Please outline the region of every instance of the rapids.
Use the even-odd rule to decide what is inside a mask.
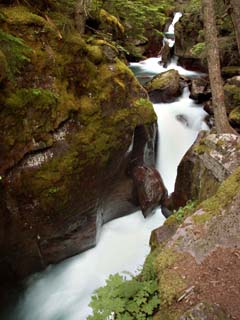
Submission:
[[[20,297],[16,305],[1,318],[9,320],[85,320],[92,311],[88,306],[93,291],[104,283],[109,274],[126,271],[135,273],[142,264],[149,250],[148,243],[151,231],[162,224],[164,219],[159,208],[156,213],[145,220],[140,211],[130,215],[112,221],[103,226],[98,245],[94,248],[56,265],[50,266],[43,272],[34,275],[27,280],[25,292]],[[200,129],[208,129],[203,121],[205,114],[201,106],[195,104],[189,97],[189,90],[185,88],[182,96],[173,103],[163,103],[153,105],[158,116],[159,136],[157,167],[160,172],[169,191],[173,191],[177,167],[183,155],[194,141]],[[177,65],[176,57],[165,70],[159,63],[161,58],[151,58],[139,63],[132,63],[130,67],[140,78],[143,73],[149,76],[171,69],[177,69],[181,75],[197,77],[198,73],[185,70]]]

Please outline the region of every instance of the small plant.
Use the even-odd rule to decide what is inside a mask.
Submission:
[[[154,265],[155,257],[153,252],[147,257],[141,273],[135,277],[131,276],[131,280],[128,280],[123,276],[119,274],[111,275],[106,282],[106,286],[100,288],[95,291],[90,304],[93,310],[93,314],[86,319],[91,320],[108,320],[112,319],[117,320],[152,320],[154,312],[158,309],[160,302],[158,291],[157,276]]]
[[[147,319],[151,319],[154,312],[159,305],[158,289],[157,280],[140,281],[133,277],[131,280],[127,280],[122,276],[118,274],[110,276],[105,287],[102,287],[96,290],[95,294],[92,298],[90,305],[93,310],[93,314],[86,319],[91,320],[119,319],[132,320],[136,319],[140,320]]]
[[[181,207],[176,211],[174,211],[174,214],[176,219],[179,223],[183,223],[182,222],[186,216],[190,215],[196,207],[196,201],[188,201],[186,205],[184,206],[186,207]]]

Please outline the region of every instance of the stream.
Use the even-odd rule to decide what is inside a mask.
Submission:
[[[139,271],[149,250],[148,244],[151,231],[163,224],[164,218],[159,208],[154,215],[145,219],[139,211],[132,214],[112,221],[103,226],[99,242],[96,247],[56,265],[49,266],[45,271],[31,276],[26,283],[26,288],[16,304],[3,318],[9,320],[85,320],[92,311],[88,306],[93,291],[100,286],[104,285],[106,278],[111,274],[126,271],[134,273]],[[154,105],[158,118],[159,133],[157,167],[161,174],[170,194],[173,190],[178,165],[183,155],[195,140],[199,131],[208,127],[203,121],[206,114],[200,105],[196,105],[193,100],[189,99],[189,89],[185,88],[181,97],[171,103],[162,103]],[[151,58],[139,63],[132,63],[130,66],[137,76],[145,75],[151,76],[170,69],[177,69],[182,76],[197,77],[198,73],[185,70],[177,65],[177,61],[174,57],[167,69],[163,68],[159,63],[161,58]]]

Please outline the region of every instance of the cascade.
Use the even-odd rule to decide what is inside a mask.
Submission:
[[[159,208],[154,215],[144,220],[140,211],[130,215],[112,221],[103,226],[99,243],[96,247],[54,266],[50,266],[43,272],[34,275],[28,279],[25,291],[20,298],[15,308],[11,308],[1,319],[14,320],[85,320],[91,311],[88,305],[91,295],[96,288],[103,285],[108,275],[124,271],[135,272],[143,262],[149,250],[148,243],[151,231],[162,224],[164,219]],[[158,116],[159,136],[159,153],[157,161],[157,167],[160,172],[169,191],[172,193],[176,176],[177,166],[186,151],[194,141],[199,131],[207,128],[203,121],[205,114],[201,107],[189,99],[189,90],[185,88],[182,96],[174,102],[155,104],[154,108]],[[160,58],[151,58],[139,63],[132,63],[131,67],[139,78],[143,74],[150,76],[171,69],[176,69],[182,75],[197,77],[199,73],[188,71],[178,66],[175,57],[166,70],[159,64]],[[174,32],[175,19],[169,29]],[[180,117],[185,122],[179,122]]]

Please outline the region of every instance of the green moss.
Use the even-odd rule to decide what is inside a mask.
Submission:
[[[238,87],[234,85],[226,84],[224,87],[224,91],[226,95],[230,98],[233,105],[234,106],[238,106],[240,103],[240,92],[239,87]]]
[[[87,45],[87,53],[90,59],[90,60],[96,64],[98,64],[102,62],[103,58],[103,53],[100,46],[96,45]]]
[[[222,68],[222,73],[223,75],[228,77],[232,77],[236,75],[240,75],[240,67],[238,66],[227,66]]]
[[[222,183],[217,192],[214,196],[201,203],[200,207],[205,211],[210,214],[219,214],[223,208],[224,209],[228,204],[230,204],[235,195],[240,191],[240,167],[238,167],[235,172]]]
[[[11,6],[9,7],[5,7],[1,9],[6,18],[6,21],[11,25],[19,26],[22,25],[33,25],[43,27],[45,31],[55,31],[55,29],[52,24],[50,24],[47,20],[42,17],[31,12],[27,7],[23,6]]]
[[[167,306],[171,304],[185,287],[185,284],[183,280],[177,272],[171,268],[174,264],[181,256],[172,249],[168,248],[164,248],[156,258],[156,266],[158,275],[159,291],[161,306]]]
[[[5,70],[6,74],[10,80],[14,80],[15,75],[19,73],[20,73],[21,69],[24,65],[25,63],[30,61],[30,58],[31,48],[24,43],[23,39],[22,39],[0,29],[0,43],[2,51],[2,62],[5,66]],[[5,64],[4,61],[4,56],[5,58]]]
[[[192,216],[192,218],[195,224],[203,224],[210,220],[212,216],[212,215],[208,213],[205,213],[201,214],[196,214]]]
[[[146,88],[148,91],[157,90],[157,89],[162,90],[167,86],[172,83],[178,85],[179,75],[177,71],[175,70],[169,70],[165,72],[164,72],[157,76],[152,79],[146,86]]]
[[[229,117],[230,121],[231,121],[239,125],[240,125],[240,106],[238,107],[237,107],[233,110],[230,112]]]
[[[124,33],[124,28],[123,26],[117,18],[116,16],[109,14],[106,10],[102,9],[100,11],[100,20],[105,23],[112,26],[114,29],[122,34]]]
[[[210,152],[211,149],[204,143],[204,139],[202,140],[197,144],[194,145],[193,150],[196,153],[200,155],[201,154],[207,153]]]
[[[6,99],[6,103],[7,107],[14,109],[23,109],[29,107],[33,107],[36,109],[40,108],[43,110],[47,108],[51,108],[53,106],[57,104],[58,100],[57,96],[53,93],[51,91],[39,88],[34,88],[30,89],[18,89],[16,92]]]
[[[5,55],[2,51],[1,49],[0,52],[0,82],[7,77],[8,69],[8,65],[7,60]]]
[[[197,206],[197,202],[195,201],[188,201],[185,207],[181,207],[176,211],[166,220],[164,224],[170,225],[175,224],[179,225],[180,224],[183,222],[186,217],[191,215],[195,210]]]

